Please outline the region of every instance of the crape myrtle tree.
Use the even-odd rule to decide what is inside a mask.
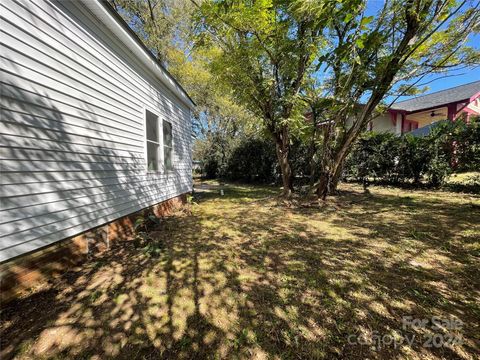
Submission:
[[[344,162],[354,143],[369,122],[387,109],[389,104],[384,100],[418,92],[422,79],[431,74],[480,64],[478,51],[466,46],[468,35],[479,31],[479,2],[439,0],[388,0],[372,15],[367,2],[358,0],[337,5],[353,7],[355,11],[333,13],[326,36],[328,43],[318,54],[318,67],[313,75],[316,80],[304,91],[312,110],[313,126],[321,125],[320,135],[315,138],[319,148],[316,161],[317,170],[311,191],[323,199],[335,190],[341,175]],[[303,9],[313,14],[323,14],[322,3],[313,1],[302,4]]]
[[[323,35],[332,13],[336,11],[335,1],[323,1],[313,13],[301,7],[299,2],[283,0],[235,1],[206,1],[196,3],[199,9],[199,21],[197,45],[207,46],[217,46],[223,51],[216,59],[212,59],[212,69],[218,74],[232,87],[237,99],[261,119],[263,125],[274,141],[283,184],[284,196],[290,196],[293,189],[292,171],[289,159],[292,131],[299,122],[304,120],[300,110],[302,102],[299,93],[307,74],[313,70],[318,52],[325,42]]]
[[[443,0],[387,0],[374,12],[367,1],[357,0],[331,1],[243,1],[223,0],[195,3],[200,9],[199,43],[218,46],[222,49],[222,55],[212,62],[214,71],[222,76],[232,87],[239,101],[255,112],[274,139],[284,187],[284,195],[290,195],[292,189],[292,175],[289,159],[292,131],[296,131],[305,120],[299,113],[305,98],[313,107],[311,125],[321,129],[310,131],[313,140],[310,153],[312,157],[312,192],[323,198],[335,190],[341,175],[344,161],[355,141],[371,120],[387,107],[383,100],[394,95],[414,94],[419,89],[416,85],[421,79],[430,74],[478,63],[478,53],[465,46],[468,35],[478,30],[478,2]]]

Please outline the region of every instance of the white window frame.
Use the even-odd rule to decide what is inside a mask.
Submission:
[[[164,170],[165,173],[172,172],[175,170],[174,155],[174,135],[173,137],[174,131],[173,122],[169,120],[162,118],[161,130],[161,134],[162,140],[161,138],[162,148],[162,152],[161,156],[162,160],[162,166]],[[165,164],[165,146],[163,142],[163,128],[164,122],[168,122],[170,124],[171,134],[171,164],[172,168],[170,169],[166,169]]]
[[[143,110],[144,117],[143,121],[144,127],[144,156],[146,167],[146,173],[157,174],[164,172],[163,137],[163,120],[158,113],[158,112],[148,107],[144,107]],[[152,141],[147,139],[147,112],[151,113],[157,117],[157,136],[158,142]],[[157,154],[157,170],[148,170],[148,141],[159,145],[159,154]]]
[[[144,105],[143,110],[143,119],[144,131],[143,135],[144,139],[144,156],[146,167],[146,172],[153,174],[166,174],[174,172],[175,168],[174,155],[175,142],[174,135],[174,125],[173,121],[166,119],[158,114],[158,111]],[[171,127],[171,144],[172,168],[167,170],[165,166],[165,158],[164,143],[163,134],[164,122],[168,122]],[[157,136],[158,142],[152,141],[147,139],[147,111],[151,113],[157,117]],[[148,170],[148,141],[159,145],[159,154],[157,154],[157,170]]]

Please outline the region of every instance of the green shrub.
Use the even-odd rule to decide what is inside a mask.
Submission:
[[[294,176],[297,180],[304,179],[309,177],[311,173],[311,163],[310,165],[311,151],[310,144],[306,144],[303,142],[298,140],[294,140],[291,147],[289,156],[291,169]]]
[[[220,178],[226,175],[228,159],[232,150],[233,144],[227,137],[215,133],[210,135],[208,139],[206,140],[200,156],[203,164],[203,171],[202,175],[207,179]]]
[[[410,181],[416,184],[419,184],[427,170],[428,165],[431,158],[430,150],[428,145],[429,139],[425,137],[416,137],[409,134],[407,134],[402,137],[398,137],[397,146],[395,150],[396,161],[392,169],[396,182],[408,182]]]
[[[379,133],[369,132],[359,139],[353,150],[352,155],[346,160],[346,172],[348,176],[362,182],[366,182],[368,178],[379,179],[392,179],[396,176],[393,172],[395,164],[395,160],[398,154],[398,147],[399,139],[394,134],[386,133]]]
[[[160,223],[160,220],[153,214],[149,214],[146,216],[140,216],[135,220],[134,227],[135,238],[134,239],[134,245],[136,248],[140,248],[144,251],[146,255],[151,256],[158,256],[165,245],[158,239],[154,238],[150,235],[151,231],[155,229]]]
[[[346,162],[345,171],[345,177],[366,183],[371,179],[388,183],[408,183],[419,184],[423,181],[432,186],[441,186],[453,171],[478,171],[480,167],[480,123],[477,118],[472,120],[470,124],[460,121],[444,121],[433,127],[427,136],[418,137],[408,134],[401,136],[385,133],[367,132],[358,140]]]
[[[243,138],[240,142],[232,151],[227,163],[226,172],[226,177],[231,180],[239,181],[267,183],[275,181],[277,174],[276,168],[277,164],[275,150],[271,140],[259,138]]]
[[[455,169],[457,172],[478,171],[480,168],[480,116],[476,116],[471,119],[470,125],[462,121],[457,121],[453,127],[450,130],[455,141],[454,150],[456,156]]]

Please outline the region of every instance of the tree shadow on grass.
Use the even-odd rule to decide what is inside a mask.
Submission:
[[[399,197],[373,191],[370,196],[354,191],[341,193],[329,208],[280,207],[267,189],[229,186],[224,196],[213,194],[194,205],[193,215],[171,217],[163,220],[154,235],[165,245],[160,257],[151,257],[128,242],[117,244],[115,248],[72,272],[65,274],[49,289],[23,298],[2,312],[2,354],[5,358],[37,356],[49,357],[182,358],[382,358],[473,358],[479,351],[475,325],[479,323],[478,300],[478,257],[473,256],[470,246],[462,247],[463,233],[475,225],[476,214],[464,213],[469,207],[468,202],[459,202],[453,210],[447,200],[438,199],[419,201],[417,195]],[[422,346],[429,329],[402,328],[402,317],[428,318],[434,315],[443,317],[454,316],[463,322],[464,345],[452,347],[429,348]],[[417,338],[412,344],[395,347],[391,344],[376,347],[358,340],[371,338],[375,335],[413,335]],[[438,222],[435,226],[423,218],[436,214]]]

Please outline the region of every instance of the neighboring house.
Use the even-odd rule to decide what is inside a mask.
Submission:
[[[395,103],[387,112],[378,116],[373,120],[368,123],[367,130],[379,132],[389,132],[400,135],[412,131],[418,135],[424,135],[428,133],[430,128],[436,123],[443,120],[448,120],[453,121],[459,119],[469,122],[471,115],[480,115],[480,81],[474,82],[425,95],[420,96],[407,100]],[[305,114],[306,121],[312,121],[312,111]],[[352,119],[348,119],[346,125],[348,129],[352,124]],[[324,126],[327,122],[322,122],[317,126]],[[362,105],[358,104],[358,112]]]
[[[70,237],[85,252],[91,251],[92,243],[100,241],[96,234],[86,231],[102,225],[102,239],[109,248],[109,241],[132,231],[132,214],[146,208],[162,211],[166,200],[179,198],[192,190],[191,127],[190,114],[194,104],[185,91],[160,64],[109,5],[102,1],[32,1],[2,0],[0,4],[2,21],[1,70],[1,167],[0,256],[2,276],[14,271],[18,278],[26,271],[27,265],[17,267],[25,256]],[[8,264],[15,264],[15,270]]]
[[[429,94],[420,96],[407,100],[395,103],[387,113],[376,118],[368,126],[369,130],[381,132],[391,132],[397,134],[402,134],[426,127],[425,131],[414,131],[419,134],[426,133],[433,123],[443,120],[448,120],[453,121],[457,119],[462,119],[468,122],[471,115],[480,115],[480,81],[474,82]]]

